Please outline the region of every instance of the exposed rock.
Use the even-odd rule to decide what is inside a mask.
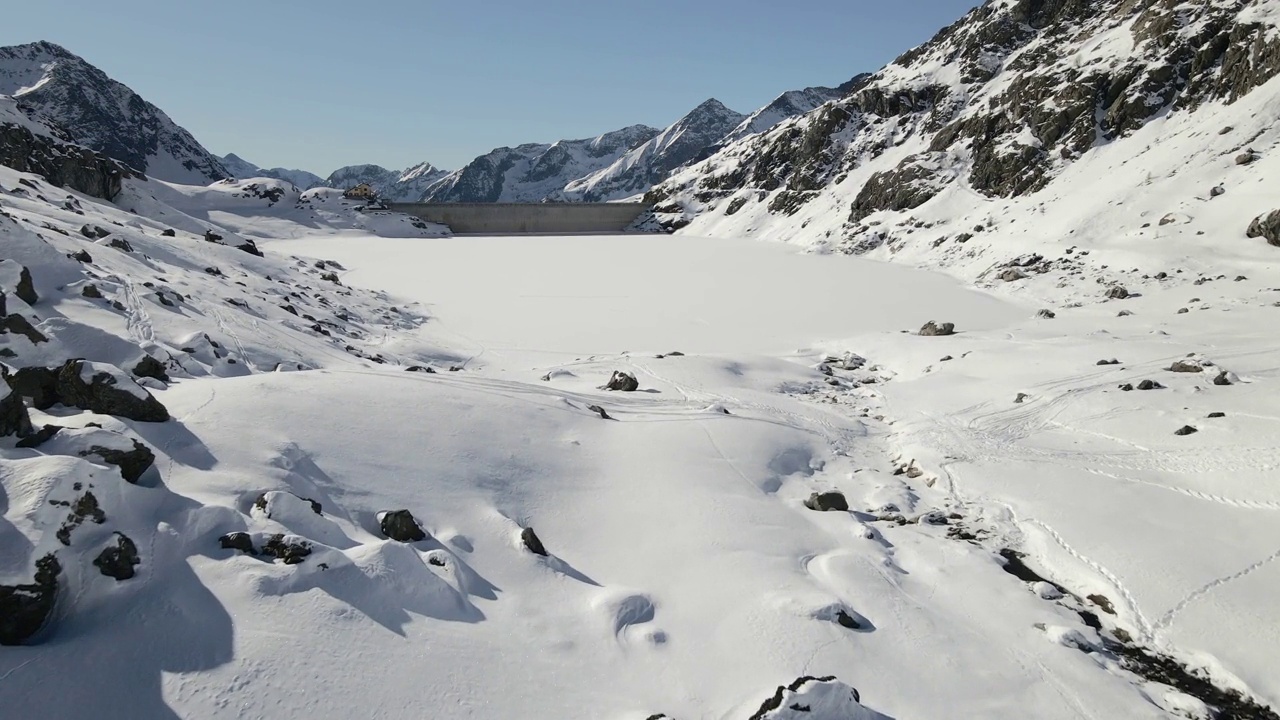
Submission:
[[[836,611],[835,619],[838,624],[848,629],[861,629],[862,625],[851,615],[846,611],[842,609]]]
[[[86,491],[72,503],[70,511],[54,535],[64,546],[71,546],[71,533],[87,520],[97,524],[103,524],[106,520],[106,514],[101,510],[95,495],[90,491]]]
[[[1258,154],[1252,150],[1247,151],[1247,152],[1240,154],[1235,157],[1235,164],[1241,166],[1250,165],[1258,159]]]
[[[1133,384],[1127,383],[1118,386],[1121,391],[1128,392],[1132,391],[1135,389]]]
[[[34,366],[17,369],[15,373],[5,376],[6,381],[16,394],[24,398],[30,399],[34,408],[41,410],[46,409],[61,401],[57,390],[58,370],[44,367]]]
[[[847,512],[849,508],[846,498],[841,492],[835,491],[828,492],[814,492],[804,503],[805,507],[811,510],[822,512],[834,511]]]
[[[1265,238],[1270,245],[1280,247],[1280,209],[1258,217],[1250,225],[1246,233],[1248,238]]]
[[[167,229],[162,230],[160,234],[163,237],[176,237],[176,231],[170,228],[165,228]]]
[[[401,542],[414,542],[425,540],[427,535],[409,510],[403,509],[384,513],[380,519],[380,527],[383,534],[389,538]]]
[[[15,447],[19,448],[30,449],[37,448],[51,439],[59,433],[65,427],[51,424],[45,424],[41,429],[23,438],[16,443]]]
[[[257,551],[254,547],[252,538],[247,532],[233,532],[222,535],[219,539],[219,544],[222,549],[235,549],[253,555],[258,555]]]
[[[81,294],[84,297],[95,299],[103,299],[103,295],[96,285],[90,283],[85,285],[82,289]]]
[[[24,316],[17,313],[13,313],[0,319],[0,334],[11,333],[23,335],[33,344],[47,342],[48,338],[33,326]]]
[[[134,577],[136,573],[135,566],[141,563],[135,543],[123,533],[115,532],[116,544],[106,548],[94,559],[93,563],[103,575],[122,581]]]
[[[1028,278],[1027,274],[1021,270],[1016,268],[1010,268],[1003,271],[1000,275],[1000,279],[1006,282],[1013,282]]]
[[[273,557],[282,560],[285,565],[299,564],[313,552],[309,543],[283,534],[274,534],[262,545],[261,554]]]
[[[1037,312],[1037,318],[1048,319],[1053,319],[1056,317],[1056,313],[1049,309],[1042,309]]]
[[[1113,358],[1111,359],[1106,359],[1100,360],[1095,364],[1098,366],[1104,366],[1119,365],[1122,363],[1117,359]]]
[[[1137,386],[1137,389],[1142,391],[1151,390],[1162,389],[1165,387],[1158,382],[1149,379],[1141,381]]]
[[[1018,393],[1014,401],[1015,404],[1020,404],[1024,402],[1031,397],[1026,393]]]
[[[1212,412],[1207,415],[1207,418],[1212,419],[1225,418],[1227,413],[1221,412]]]
[[[63,403],[98,413],[118,416],[142,422],[163,422],[169,420],[169,414],[163,405],[125,374],[112,366],[80,360],[70,360],[58,371],[57,393]]]
[[[0,386],[0,436],[9,436],[14,435],[24,438],[30,435],[34,430],[21,395],[6,386]]]
[[[1107,293],[1107,299],[1126,299],[1131,296],[1129,292],[1124,286],[1116,285],[1110,288]]]
[[[521,533],[521,539],[525,547],[531,552],[537,555],[544,556],[549,555],[541,541],[534,531],[532,527],[524,527]]]
[[[604,389],[614,391],[632,392],[638,390],[639,386],[638,381],[634,375],[626,371],[619,371],[613,372]]]
[[[82,263],[92,263],[92,256],[85,249],[81,249],[67,255],[71,258]]]
[[[857,690],[831,676],[821,677],[806,676],[798,678],[788,685],[778,687],[772,696],[765,700],[759,708],[748,720],[798,720],[805,718],[824,720],[846,719],[851,720],[889,720],[887,716],[873,711],[860,703],[860,696]]]
[[[31,274],[28,268],[24,266],[20,266],[19,273],[19,278],[14,289],[14,294],[26,303],[33,306],[38,302],[38,295],[35,291]]]
[[[106,464],[117,466],[120,470],[123,479],[132,484],[136,484],[145,471],[153,465],[155,457],[150,448],[134,439],[128,438],[132,443],[132,449],[125,450],[95,445],[79,452],[80,457],[97,456]]]
[[[254,507],[263,512],[267,518],[272,518],[271,508],[272,496],[279,495],[292,496],[309,504],[311,510],[317,515],[323,515],[321,503],[317,501],[281,491],[273,491],[260,494],[254,501]]]
[[[1222,370],[1213,380],[1213,384],[1216,386],[1229,386],[1233,384],[1230,373],[1228,371]]]
[[[80,232],[84,237],[93,240],[102,239],[111,235],[111,231],[96,225],[86,224],[81,227]]]
[[[955,334],[955,327],[954,323],[947,323],[937,324],[933,321],[928,321],[920,330],[918,334],[921,336],[947,336]]]
[[[602,419],[609,420],[613,419],[606,411],[602,406],[592,404],[594,405],[588,405],[587,409],[599,415]]]
[[[1167,370],[1177,373],[1199,373],[1203,371],[1204,367],[1199,361],[1192,359],[1183,359],[1174,362]]]
[[[133,251],[133,246],[127,240],[117,237],[110,240],[107,244],[108,246],[119,250],[123,252],[132,253]]]
[[[1190,425],[1186,425],[1173,433],[1178,436],[1185,436],[1193,434],[1198,432],[1198,429]]]
[[[142,359],[134,366],[131,372],[136,377],[146,377],[156,379],[166,383],[170,382],[166,367],[162,362],[149,355],[144,355]]]
[[[54,553],[49,553],[37,560],[33,584],[0,585],[0,645],[21,645],[35,635],[45,624],[55,605],[58,587],[58,576],[61,572],[61,567]]]
[[[1130,310],[1122,310],[1118,312],[1117,317],[1125,317],[1132,316],[1134,313]]]

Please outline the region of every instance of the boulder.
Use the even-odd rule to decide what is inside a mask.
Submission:
[[[84,297],[92,299],[105,299],[98,287],[91,283],[82,287],[81,294]]]
[[[1248,238],[1265,238],[1270,245],[1280,247],[1280,209],[1264,215],[1259,216],[1253,220],[1246,233]]]
[[[1216,386],[1229,386],[1233,384],[1230,373],[1228,371],[1222,370],[1213,380],[1213,384]]]
[[[136,377],[146,377],[155,379],[167,383],[170,381],[166,367],[162,362],[149,355],[145,355],[133,368],[131,372]]]
[[[132,540],[122,533],[115,532],[116,544],[103,549],[101,553],[94,559],[93,563],[103,575],[113,578],[118,581],[128,580],[136,575],[135,566],[141,563],[136,545]]]
[[[126,239],[117,237],[111,239],[107,244],[108,246],[119,250],[123,252],[132,253],[134,248],[132,246]]]
[[[32,434],[33,428],[25,405],[21,396],[7,386],[0,386],[0,436],[9,436],[14,435],[24,438]]]
[[[285,565],[299,564],[313,552],[309,543],[294,536],[289,536],[279,533],[269,537],[262,547],[261,554],[282,560]]]
[[[253,555],[258,555],[257,551],[254,547],[252,537],[247,532],[233,532],[222,535],[219,539],[219,544],[222,549],[235,549]]]
[[[49,553],[37,560],[33,584],[0,585],[0,645],[20,645],[32,637],[45,625],[55,605],[58,587],[58,577],[61,572],[61,567],[54,553]]]
[[[1176,430],[1174,434],[1178,436],[1187,436],[1198,432],[1198,429],[1192,426],[1188,425]]]
[[[1117,300],[1126,299],[1131,296],[1129,292],[1124,286],[1116,285],[1110,288],[1107,293],[1107,299],[1115,299]]]
[[[167,229],[162,230],[160,234],[163,237],[176,237],[176,231],[170,228],[165,228]]]
[[[1021,404],[1031,397],[1026,393],[1018,393],[1014,401],[1015,404]]]
[[[819,677],[803,676],[787,685],[778,687],[772,696],[766,700],[747,720],[800,720],[804,719],[821,720],[889,720],[888,716],[879,713],[861,704],[860,695],[856,689],[838,680],[833,676]]]
[[[420,526],[416,519],[408,509],[402,509],[383,513],[379,519],[381,532],[388,538],[401,542],[414,542],[425,540],[427,535]]]
[[[1167,370],[1177,373],[1199,373],[1203,371],[1204,367],[1200,362],[1194,359],[1183,359],[1174,362]]]
[[[639,386],[638,381],[634,375],[628,372],[619,370],[613,372],[604,389],[614,391],[632,392],[637,390]]]
[[[1141,381],[1137,386],[1137,389],[1142,391],[1151,390],[1162,389],[1165,387],[1158,382],[1149,379]]]
[[[49,424],[45,424],[41,429],[21,439],[14,446],[18,448],[31,449],[37,448],[50,440],[65,428],[61,426]]]
[[[1017,268],[1010,268],[1003,271],[1000,275],[1000,279],[1005,282],[1013,282],[1025,279],[1028,277],[1025,272]]]
[[[47,342],[48,338],[40,332],[22,315],[15,313],[3,317],[0,321],[0,334],[11,333],[23,335],[33,344]]]
[[[1113,358],[1111,359],[1106,359],[1100,360],[1095,364],[1098,366],[1104,366],[1119,365],[1122,363],[1117,359]]]
[[[43,452],[52,455],[62,455],[85,458],[91,461],[117,467],[123,479],[132,484],[136,484],[143,474],[154,464],[155,456],[151,449],[137,440],[119,432],[98,427],[63,428],[50,432],[40,444]]]
[[[95,456],[101,459],[104,463],[118,467],[124,480],[132,484],[136,484],[142,475],[148,469],[154,464],[155,458],[154,453],[145,445],[136,440],[129,438],[122,438],[130,441],[133,447],[126,449],[107,447],[99,445],[93,445],[78,454],[83,457]]]
[[[1225,418],[1227,413],[1221,412],[1212,412],[1207,415],[1207,418],[1212,419]]]
[[[24,398],[30,399],[34,408],[41,410],[45,410],[61,401],[57,389],[57,383],[58,373],[57,369],[35,366],[20,368],[15,373],[5,376],[5,380],[15,393]]]
[[[1254,150],[1249,150],[1244,153],[1240,154],[1235,157],[1235,164],[1241,166],[1250,165],[1258,159],[1258,155]]]
[[[928,321],[920,330],[918,334],[921,336],[949,336],[955,334],[955,327],[954,323],[947,323],[937,324],[933,321]]]
[[[613,419],[602,406],[592,404],[587,406],[587,409],[599,415],[602,419],[609,420]]]
[[[81,235],[89,239],[95,240],[108,237],[111,233],[111,231],[96,225],[86,224],[80,230]]]
[[[849,508],[846,498],[841,492],[837,491],[821,492],[813,492],[810,497],[804,501],[804,506],[812,511],[825,512],[832,511],[847,512]]]
[[[102,414],[112,415],[142,422],[163,422],[169,420],[169,414],[164,406],[123,372],[114,366],[80,360],[69,360],[58,372],[57,391],[62,403]]]
[[[68,257],[82,263],[92,263],[92,256],[85,250],[81,249],[69,254]]]
[[[537,555],[544,556],[544,557],[549,555],[541,541],[534,531],[532,527],[524,527],[521,533],[521,539],[525,547],[531,552]]]
[[[1042,309],[1037,312],[1036,318],[1045,319],[1053,319],[1056,317],[1056,313],[1049,309]]]

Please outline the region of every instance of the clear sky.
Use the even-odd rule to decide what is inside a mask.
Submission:
[[[745,114],[759,108],[783,91],[813,85],[837,85],[860,72],[875,70],[961,16],[979,0],[505,0],[38,0],[6,3],[0,28],[0,46],[48,39],[87,59],[161,108],[216,154],[234,152],[257,165],[302,168],[325,176],[338,166],[368,162],[398,169],[426,160],[450,170],[495,147],[591,136],[639,122],[662,128],[710,96]]]

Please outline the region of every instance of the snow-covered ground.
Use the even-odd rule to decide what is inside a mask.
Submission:
[[[1280,638],[1272,600],[1280,589],[1280,490],[1275,486],[1280,348],[1271,339],[1280,273],[1256,248],[1217,260],[1230,276],[1194,284],[1189,276],[1130,283],[1142,296],[1108,302],[1093,275],[1036,278],[978,289],[925,270],[744,240],[684,237],[378,238],[361,222],[394,236],[399,215],[371,216],[324,193],[309,197],[245,180],[198,188],[134,181],[114,207],[65,193],[0,170],[0,227],[8,256],[31,269],[38,300],[21,299],[16,265],[0,264],[9,313],[22,314],[48,341],[0,334],[15,368],[80,356],[129,370],[144,350],[164,363],[171,380],[115,381],[131,393],[151,392],[174,419],[149,423],[57,405],[29,411],[36,428],[52,422],[69,428],[34,450],[0,439],[2,585],[31,582],[34,560],[54,552],[63,567],[54,617],[30,645],[0,648],[0,706],[16,717],[525,718],[941,718],[1211,717],[1204,704],[1157,677],[1237,713],[1280,702]],[[132,439],[152,449],[156,461],[134,485],[82,446],[126,447]],[[120,532],[137,545],[136,576],[118,581],[93,565]],[[386,539],[379,514],[407,508],[426,533],[413,543]],[[106,518],[67,525],[87,485]],[[805,501],[838,490],[851,511],[814,512]],[[956,323],[957,335],[925,338],[913,332],[928,320]],[[601,390],[615,370],[635,375],[636,392]],[[1143,261],[1170,269],[1186,261],[1155,249]],[[1194,374],[1164,369],[1191,353],[1204,367]],[[534,555],[520,537],[531,526],[549,555]],[[222,546],[237,531],[258,555]],[[1121,391],[1149,378],[1165,389]],[[262,554],[272,543],[296,564]],[[266,257],[236,249],[251,239]]]

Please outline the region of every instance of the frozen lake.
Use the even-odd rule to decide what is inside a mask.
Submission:
[[[1027,316],[1027,310],[972,290],[944,275],[859,258],[809,255],[781,243],[652,235],[608,236],[522,236],[409,239],[366,237],[322,237],[269,242],[269,250],[336,260],[350,270],[342,277],[345,284],[376,288],[423,303],[448,331],[491,349],[585,354],[626,351],[681,351],[701,353],[786,353],[822,341],[867,333],[919,328],[925,321],[954,322],[960,330],[992,329]]]

